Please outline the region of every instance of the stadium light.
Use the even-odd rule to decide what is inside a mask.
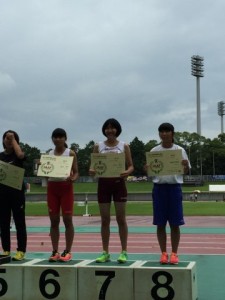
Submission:
[[[221,101],[219,102],[218,103],[218,114],[221,118],[221,133],[222,135],[224,131],[223,128],[223,115],[225,115],[225,102]]]
[[[198,55],[195,55],[191,57],[192,73],[192,75],[196,77],[196,94],[197,112],[197,132],[200,136],[201,134],[201,116],[200,99],[200,77],[204,77],[204,68],[203,70],[204,65],[203,60],[204,62],[204,58]]]

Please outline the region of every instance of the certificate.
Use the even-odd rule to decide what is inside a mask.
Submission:
[[[22,189],[23,180],[24,178],[24,174],[25,170],[24,169],[2,161],[0,161],[0,183],[7,186],[20,190]]]
[[[151,176],[173,175],[180,175],[184,173],[182,162],[182,151],[183,150],[179,149],[178,150],[174,150],[156,151],[146,153],[146,158],[148,169],[148,175]]]
[[[96,153],[92,153],[91,156],[91,168],[95,170],[96,172],[96,177],[120,177],[120,174],[125,171],[125,154],[123,153],[101,153],[103,154]]]
[[[37,176],[51,177],[60,178],[65,178],[69,176],[70,176],[73,160],[73,156],[64,156],[46,155],[42,155],[40,160],[40,164],[38,169]]]

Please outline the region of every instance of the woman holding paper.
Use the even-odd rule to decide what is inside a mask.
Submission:
[[[125,155],[126,170],[121,173],[119,177],[106,177],[108,178],[101,177],[98,181],[98,200],[101,218],[101,233],[103,249],[103,253],[96,260],[96,262],[102,263],[110,260],[109,248],[110,226],[110,211],[111,201],[113,197],[116,214],[116,218],[119,228],[119,233],[121,244],[121,252],[118,258],[118,263],[125,263],[127,260],[127,241],[128,231],[125,210],[126,209],[127,193],[125,182],[126,177],[132,173],[134,169],[129,145],[122,142],[117,139],[122,130],[120,123],[112,118],[107,120],[106,120],[102,127],[102,132],[106,139],[104,142],[97,143],[94,147],[93,153],[124,153]],[[89,173],[94,176],[96,174],[96,170],[90,167]]]
[[[18,189],[2,183],[0,185],[0,197],[1,201],[0,218],[0,222],[1,240],[3,251],[2,255],[10,255],[11,248],[10,235],[11,215],[12,213],[15,224],[17,239],[17,245],[18,245],[16,254],[14,255],[12,259],[18,261],[23,260],[25,257],[26,248],[27,244],[27,237],[25,217],[25,185],[23,182],[21,189]],[[23,168],[23,162],[25,158],[25,155],[21,148],[19,144],[19,136],[15,131],[9,130],[4,133],[2,138],[4,151],[0,153],[0,160],[8,164],[21,168]],[[1,174],[2,176],[5,175],[7,178],[7,174]]]
[[[72,258],[71,250],[74,237],[74,228],[72,220],[73,212],[74,199],[73,192],[73,183],[78,177],[78,173],[77,160],[75,152],[68,148],[66,143],[67,137],[65,130],[60,128],[56,128],[52,134],[52,139],[55,149],[50,151],[48,154],[58,156],[72,156],[73,160],[70,177],[64,178],[58,178],[48,177],[47,196],[47,200],[50,220],[51,224],[50,229],[50,233],[52,244],[53,250],[51,255],[49,259],[50,262],[61,261],[66,262],[71,260]],[[61,255],[58,251],[60,233],[59,229],[60,217],[60,208],[62,211],[63,220],[65,227],[65,233],[66,245],[65,249]]]
[[[183,182],[183,175],[171,175],[154,176],[153,181],[154,185],[152,194],[153,200],[153,224],[157,226],[157,236],[161,252],[160,263],[163,264],[178,264],[179,261],[177,253],[180,239],[180,230],[179,226],[184,224],[182,202],[182,194],[181,185]],[[150,152],[156,151],[181,150],[182,155],[181,162],[183,169],[183,173],[186,174],[189,172],[190,164],[188,157],[184,149],[178,145],[174,144],[174,126],[169,123],[162,123],[158,128],[161,144],[153,148]],[[166,225],[168,221],[170,229],[172,251],[169,259],[167,252],[167,242]]]

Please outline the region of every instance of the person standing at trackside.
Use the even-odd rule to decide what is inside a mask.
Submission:
[[[99,263],[110,261],[109,247],[110,229],[110,213],[111,201],[113,197],[114,202],[117,224],[118,222],[120,240],[122,249],[117,261],[124,264],[127,260],[127,245],[128,229],[126,219],[126,211],[127,191],[125,181],[126,177],[134,171],[129,145],[117,139],[122,130],[120,123],[116,119],[112,118],[107,120],[106,120],[102,127],[102,132],[106,139],[106,141],[95,144],[93,152],[96,153],[125,153],[126,170],[120,174],[120,177],[106,178],[102,177],[98,179],[98,200],[101,218],[101,233],[103,249],[103,253],[95,261]],[[90,175],[95,175],[95,170],[91,169],[89,171]]]
[[[25,184],[23,183],[21,191],[17,189],[1,184],[0,185],[0,202],[1,200],[0,217],[1,240],[3,251],[3,255],[10,256],[11,246],[10,235],[11,215],[12,213],[15,224],[17,240],[17,250],[16,254],[11,258],[16,261],[22,261],[25,257],[27,242],[27,235],[25,217]],[[2,138],[4,151],[0,153],[0,160],[18,167],[23,168],[23,162],[25,159],[25,155],[21,148],[19,144],[19,137],[17,133],[13,130],[9,130],[4,133]]]
[[[180,225],[184,224],[182,200],[182,194],[181,185],[183,182],[183,175],[171,175],[167,176],[156,176],[152,179],[154,184],[152,193],[153,201],[153,224],[157,226],[157,236],[161,252],[160,264],[166,264],[170,262],[170,264],[178,264],[179,260],[177,253],[180,239]],[[151,151],[160,151],[175,150],[182,149],[182,163],[184,170],[184,174],[188,173],[191,166],[186,153],[184,149],[174,143],[174,126],[169,123],[163,123],[158,128],[161,144],[153,148]],[[168,221],[170,229],[172,252],[169,259],[167,252],[167,242],[166,225]]]
[[[64,156],[73,156],[73,162],[70,176],[67,178],[48,178],[47,193],[47,201],[50,220],[51,223],[50,228],[50,233],[53,250],[51,255],[49,259],[50,262],[60,261],[65,262],[70,261],[72,258],[71,250],[74,237],[74,228],[72,219],[73,215],[74,198],[73,193],[73,185],[74,181],[78,178],[78,173],[77,158],[75,152],[68,148],[66,143],[67,137],[65,130],[60,128],[56,128],[52,133],[52,140],[56,148],[48,153],[49,155]],[[62,210],[62,214],[63,220],[65,227],[65,235],[66,245],[65,249],[61,255],[60,255],[58,251],[60,234],[59,226],[60,222],[60,209]]]

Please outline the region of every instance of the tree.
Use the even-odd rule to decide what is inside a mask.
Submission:
[[[218,138],[224,145],[225,141],[225,133],[222,133],[218,135]]]
[[[225,151],[224,147],[225,141],[225,134],[221,134],[216,138],[212,140],[203,136],[201,136],[196,133],[180,132],[175,132],[175,142],[181,146],[185,149],[189,157],[191,164],[191,175],[209,175],[216,174],[221,175],[225,174]]]
[[[77,153],[78,165],[79,175],[82,176],[89,176],[89,172],[90,162],[91,154],[93,151],[94,143],[95,145],[94,141],[90,141],[85,147],[84,149],[79,149]]]
[[[130,148],[133,162],[134,168],[134,172],[132,173],[136,176],[141,176],[145,175],[144,168],[143,170],[146,161],[145,150],[145,146],[143,142],[141,141],[136,137],[135,137],[133,141],[130,144]]]
[[[20,143],[21,149],[23,150],[25,154],[25,158],[26,158],[24,162],[25,174],[26,177],[31,177],[35,174],[33,174],[34,160],[40,158],[41,153],[39,149],[35,147],[31,147],[27,144]]]
[[[148,152],[157,145],[160,144],[155,140],[150,140],[149,142],[145,144],[145,152]]]
[[[213,174],[218,175],[225,175],[225,134],[219,134],[217,138],[211,139],[201,136],[196,133],[191,133],[184,131],[186,132],[175,132],[175,143],[183,147],[187,152],[191,165],[191,175],[211,175]],[[135,171],[134,169],[133,175],[138,176],[146,175],[143,169],[146,159],[145,153],[149,151],[159,143],[155,140],[151,140],[145,144],[137,138],[136,136],[130,144],[131,153]],[[88,172],[90,164],[90,160],[94,145],[94,141],[90,141],[82,150],[77,143],[72,143],[70,148],[77,153],[79,172],[80,176],[89,176]],[[25,176],[28,177],[33,176],[33,163],[35,159],[39,159],[41,155],[41,151],[35,147],[31,147],[27,144],[20,143],[21,147],[25,153],[26,157],[26,161],[24,162],[25,172]]]
[[[208,155],[204,164],[206,165],[206,169],[207,167],[207,163],[209,163],[208,168],[209,172],[210,170],[209,174],[221,175],[225,174],[225,154],[224,141],[221,140],[219,136],[211,141],[210,142],[208,149],[206,149]]]
[[[75,143],[72,143],[70,147],[70,149],[74,151],[76,153],[78,153],[80,149],[79,145]]]

